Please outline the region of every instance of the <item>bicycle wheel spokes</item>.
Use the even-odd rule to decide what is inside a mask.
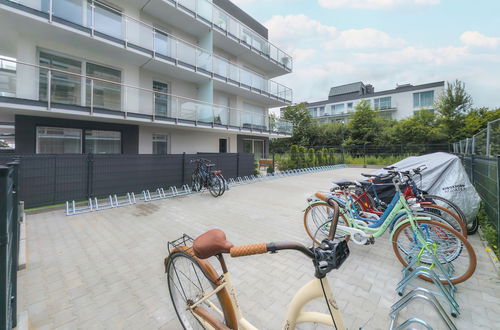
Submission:
[[[207,179],[209,180],[208,185],[209,190],[213,197],[218,197],[222,195],[222,191],[224,184],[220,178],[216,175],[212,175]]]
[[[304,216],[304,226],[309,237],[318,244],[328,237],[330,229],[330,225],[334,215],[334,208],[325,203],[317,203],[309,206],[306,210]],[[339,228],[337,228],[335,238],[340,240],[341,239],[349,240],[350,236]],[[338,224],[342,226],[348,226],[347,222],[341,214],[338,220]]]
[[[476,266],[476,257],[472,247],[468,241],[459,233],[451,227],[435,221],[427,220],[419,220],[417,223],[417,229],[424,241],[418,239],[409,222],[404,224],[396,230],[393,236],[393,248],[396,255],[400,261],[405,266],[416,258],[424,265],[428,265],[434,267],[435,260],[446,267],[437,267],[452,270],[447,275],[453,283],[459,283],[464,281],[472,275]],[[438,270],[437,272],[443,283],[446,283],[446,278]],[[425,276],[420,276],[428,281],[431,279]],[[452,267],[447,267],[450,263]]]
[[[168,284],[171,297],[175,309],[181,323],[185,329],[205,329],[193,314],[191,307],[197,303],[198,308],[202,308],[213,316],[222,321],[224,320],[220,314],[222,309],[216,295],[206,299],[206,295],[213,290],[212,283],[205,275],[195,260],[185,253],[181,252],[177,252],[170,257],[167,269]],[[207,300],[200,302],[204,298]]]

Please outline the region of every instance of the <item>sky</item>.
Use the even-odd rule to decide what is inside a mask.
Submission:
[[[376,91],[395,88],[397,84],[420,84],[437,81],[452,81],[458,79],[464,82],[467,90],[472,96],[475,107],[500,108],[500,0],[274,0],[231,0],[269,29],[269,41],[293,56],[293,73],[273,79],[293,89],[295,103],[306,101],[311,102],[327,99],[330,87],[358,81],[373,85]]]

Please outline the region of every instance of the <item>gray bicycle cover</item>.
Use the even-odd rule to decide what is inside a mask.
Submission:
[[[398,170],[410,170],[423,165],[427,167],[422,173],[422,181],[418,175],[413,177],[419,188],[429,194],[443,197],[451,201],[461,208],[467,218],[467,222],[472,222],[479,209],[481,199],[474,187],[471,183],[463,166],[459,158],[454,155],[442,152],[429,154],[420,156],[412,156],[393,164]],[[372,173],[375,174],[381,174],[388,172],[382,169]]]

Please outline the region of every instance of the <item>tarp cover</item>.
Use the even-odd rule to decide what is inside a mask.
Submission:
[[[442,152],[438,152],[421,156],[412,156],[393,164],[398,170],[410,170],[423,165],[427,167],[422,173],[422,181],[419,176],[413,176],[419,188],[429,194],[443,197],[451,201],[461,208],[467,218],[467,222],[471,223],[479,210],[480,202],[480,198],[474,187],[471,183],[463,166],[459,158],[454,155]],[[388,172],[382,169],[374,172],[374,174],[382,174]]]

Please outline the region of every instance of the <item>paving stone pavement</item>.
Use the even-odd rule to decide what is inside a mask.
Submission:
[[[194,237],[212,228],[220,228],[225,231],[229,240],[238,245],[274,241],[298,241],[309,245],[302,223],[306,197],[315,191],[328,189],[332,179],[357,179],[362,169],[349,168],[296,176],[235,187],[216,200],[209,193],[205,193],[68,217],[61,210],[27,216],[27,249],[28,257],[26,269],[19,272],[19,312],[28,310],[31,328],[38,329],[180,329],[179,324],[170,301],[163,264],[167,242],[187,233]],[[388,315],[390,306],[400,298],[393,290],[400,278],[401,266],[394,256],[387,237],[378,238],[374,246],[357,246],[350,243],[351,255],[340,270],[331,272],[328,277],[348,328],[353,329],[388,329],[390,321]],[[279,329],[288,304],[296,290],[312,278],[314,272],[311,261],[291,250],[273,255],[263,255],[227,260],[245,316],[260,329]],[[478,257],[478,267],[473,277],[458,286],[457,298],[461,306],[461,315],[455,320],[458,329],[499,329],[500,281],[478,238],[475,234],[470,237]],[[444,329],[433,311],[422,302],[408,307],[401,313],[400,322],[412,316],[423,318],[437,329]],[[327,312],[324,302],[317,300],[308,309]],[[300,329],[320,329],[324,327],[304,324]],[[419,280],[419,285],[427,285]]]

